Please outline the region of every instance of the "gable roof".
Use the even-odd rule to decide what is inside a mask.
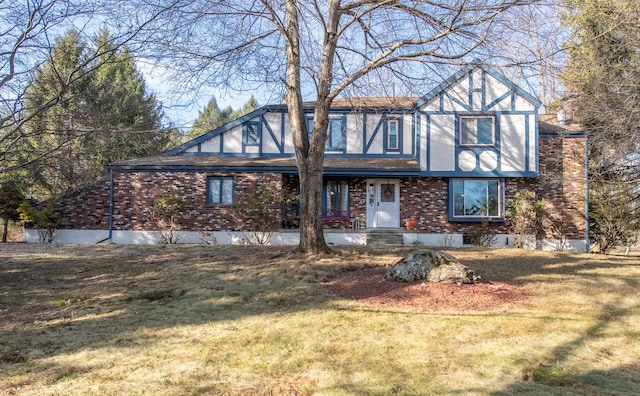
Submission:
[[[454,74],[415,102],[416,107],[420,107],[434,98],[443,91],[452,86],[474,70],[478,68],[490,75],[505,85],[529,102],[538,108],[541,103],[538,99],[521,88],[507,78],[501,73],[501,72],[477,61],[467,65]]]
[[[354,97],[338,98],[334,99],[331,105],[331,109],[355,109],[353,110],[382,108],[387,109],[399,109],[412,110],[415,103],[419,98],[417,97]],[[304,107],[312,109],[315,105],[315,100],[310,102],[304,102]]]
[[[332,102],[331,111],[355,111],[370,110],[374,111],[381,110],[405,112],[411,112],[423,105],[470,73],[479,68],[505,85],[511,90],[535,106],[540,107],[540,101],[508,79],[500,72],[477,61],[473,64],[468,64],[421,98],[413,97],[367,97],[337,98]],[[225,124],[176,147],[162,154],[164,156],[173,156],[183,154],[189,149],[203,142],[223,133],[248,121],[269,112],[276,112],[280,113],[289,111],[285,103],[284,104],[266,105],[233,121]],[[303,110],[307,113],[313,111],[316,101],[303,102]]]
[[[207,140],[228,130],[265,113],[268,111],[269,106],[264,106],[262,107],[212,130],[201,135],[170,150],[162,154],[165,156],[173,156],[185,151],[190,148],[196,146],[200,143]]]
[[[337,98],[332,102],[331,109],[336,111],[372,109],[388,109],[412,111],[418,97],[355,97],[353,98]],[[249,113],[201,135],[170,150],[161,155],[170,156],[179,154],[213,137],[242,124],[252,119],[269,112],[288,112],[287,104],[279,104],[275,105],[266,105]],[[305,112],[309,112],[313,111],[316,101],[303,102],[303,108]]]

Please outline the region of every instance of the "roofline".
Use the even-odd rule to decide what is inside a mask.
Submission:
[[[242,116],[219,127],[203,134],[191,140],[173,148],[161,154],[163,156],[171,156],[179,154],[213,137],[221,134],[254,118],[269,112],[288,112],[288,108],[286,104],[274,104],[260,107],[252,112]],[[409,107],[401,106],[338,106],[330,108],[332,112],[336,112],[347,113],[352,111],[357,108],[359,110],[374,110],[383,109],[394,112],[412,113],[415,109],[415,104]],[[308,104],[303,106],[303,113],[312,113],[316,107]]]
[[[236,167],[230,166],[165,165],[124,165],[122,166],[107,166],[108,170],[135,172],[218,172],[236,173],[241,172],[268,173],[298,174],[298,167],[266,166],[259,167],[253,166],[240,166]],[[357,177],[361,176],[408,177],[418,177],[420,174],[420,170],[411,168],[403,169],[379,169],[357,168],[323,168],[323,175],[338,176],[352,176]]]
[[[415,102],[415,107],[419,108],[433,98],[438,94],[454,84],[476,68],[480,68],[487,73],[512,89],[518,94],[530,102],[537,108],[541,105],[540,101],[532,95],[507,78],[500,72],[494,68],[481,63],[480,60],[475,60],[474,62],[467,65],[434,88]]]
[[[539,132],[539,137],[542,138],[561,137],[576,138],[585,137],[587,136],[587,132],[583,131],[550,131],[546,132]]]
[[[264,106],[223,125],[200,136],[161,154],[164,156],[172,156],[180,153],[198,144],[224,132],[237,126],[242,124],[247,121],[263,114],[267,112],[268,106]]]

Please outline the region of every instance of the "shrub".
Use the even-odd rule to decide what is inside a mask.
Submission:
[[[270,242],[272,233],[280,228],[283,212],[299,199],[298,195],[282,189],[277,183],[268,181],[258,181],[252,191],[240,198],[238,202],[230,207],[230,213],[239,229],[250,233],[250,237],[245,238],[247,241],[261,245],[266,245]]]
[[[181,228],[180,221],[189,217],[184,211],[186,204],[182,197],[182,191],[178,190],[172,190],[168,194],[162,195],[160,199],[154,203],[151,214],[151,219],[156,222],[160,230],[161,243],[166,244],[177,244],[179,240],[178,232]]]
[[[56,229],[64,223],[55,202],[54,198],[50,198],[42,203],[37,203],[33,201],[24,201],[17,209],[20,219],[28,225],[33,226],[38,232],[40,243],[52,243],[55,238]]]
[[[538,199],[533,191],[522,190],[517,193],[515,198],[507,201],[507,216],[511,222],[511,226],[515,236],[515,240],[514,244],[516,248],[525,248],[528,236],[533,235],[537,237],[542,230],[542,222],[544,215],[544,208],[545,204],[544,200]]]

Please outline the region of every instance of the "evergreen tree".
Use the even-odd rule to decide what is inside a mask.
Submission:
[[[213,95],[212,97],[204,108],[199,113],[198,118],[194,121],[193,126],[187,135],[185,139],[190,140],[196,137],[219,127],[230,121],[234,120],[257,109],[259,105],[253,94],[248,101],[243,105],[242,109],[235,111],[229,106],[222,110],[218,106],[216,98]]]
[[[111,162],[158,154],[170,144],[171,133],[161,129],[161,112],[155,97],[147,93],[143,78],[135,68],[133,57],[126,47],[118,49],[112,46],[108,31],[104,28],[90,45],[101,54],[89,62],[84,59],[87,46],[76,31],[71,30],[55,43],[53,55],[49,61],[39,68],[26,96],[27,112],[33,111],[35,115],[25,126],[28,134],[39,137],[28,140],[25,147],[37,157],[36,153],[43,147],[60,147],[49,155],[36,161],[28,169],[36,184],[55,194],[94,178],[104,172],[105,165]],[[61,99],[53,106],[43,111],[36,111],[41,104],[58,94],[61,90],[65,92]],[[74,75],[73,70],[77,76],[84,76],[70,82],[61,80],[65,76]]]
[[[223,111],[218,106],[216,98],[213,95],[207,104],[200,112],[191,129],[187,135],[187,139],[189,140],[221,126],[228,122],[230,119],[231,112],[226,112],[230,109],[228,108]]]
[[[253,95],[251,95],[251,96],[247,102],[243,105],[242,109],[237,111],[232,114],[232,119],[234,119],[238,118],[255,110],[259,107],[259,105],[257,101]]]
[[[78,139],[86,130],[83,117],[82,93],[88,89],[89,80],[85,72],[83,54],[86,47],[76,30],[72,30],[55,42],[51,58],[37,70],[36,75],[26,94],[26,118],[33,116],[25,125],[27,135],[33,138],[23,140],[25,157],[22,161],[29,162],[33,158],[42,158],[28,167],[29,175],[35,184],[52,191],[68,187],[68,182],[76,177],[75,165],[80,163]],[[38,110],[53,99],[57,98],[54,105],[43,111]]]
[[[605,251],[627,240],[634,234],[637,226],[640,173],[639,151],[640,145],[640,65],[640,8],[635,0],[566,0],[570,10],[566,15],[566,21],[572,30],[572,41],[569,47],[570,57],[565,75],[565,83],[575,93],[576,107],[576,118],[589,134],[589,157],[590,209],[592,238],[600,243],[601,251]]]
[[[7,242],[7,238],[9,221],[15,221],[19,220],[19,214],[17,210],[24,200],[24,196],[18,185],[15,181],[4,181],[0,186],[0,217],[3,223],[1,242]]]
[[[158,154],[167,147],[168,139],[167,132],[160,130],[161,111],[154,96],[147,93],[143,78],[135,68],[132,55],[126,47],[119,51],[115,50],[110,42],[108,31],[104,28],[94,43],[104,53],[96,60],[99,64],[92,76],[92,88],[87,92],[89,109],[91,110],[89,120],[93,133],[84,136],[83,146],[92,154],[86,159],[87,177],[92,178],[102,173],[106,164],[116,161]],[[97,135],[98,139],[93,138]]]

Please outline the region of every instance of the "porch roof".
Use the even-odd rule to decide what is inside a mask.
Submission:
[[[108,165],[109,169],[126,171],[177,172],[272,172],[290,174],[297,174],[296,157],[259,157],[182,155],[184,156],[157,156],[118,162]],[[355,176],[419,176],[420,168],[418,161],[414,158],[391,158],[325,157],[323,174],[328,175]]]

